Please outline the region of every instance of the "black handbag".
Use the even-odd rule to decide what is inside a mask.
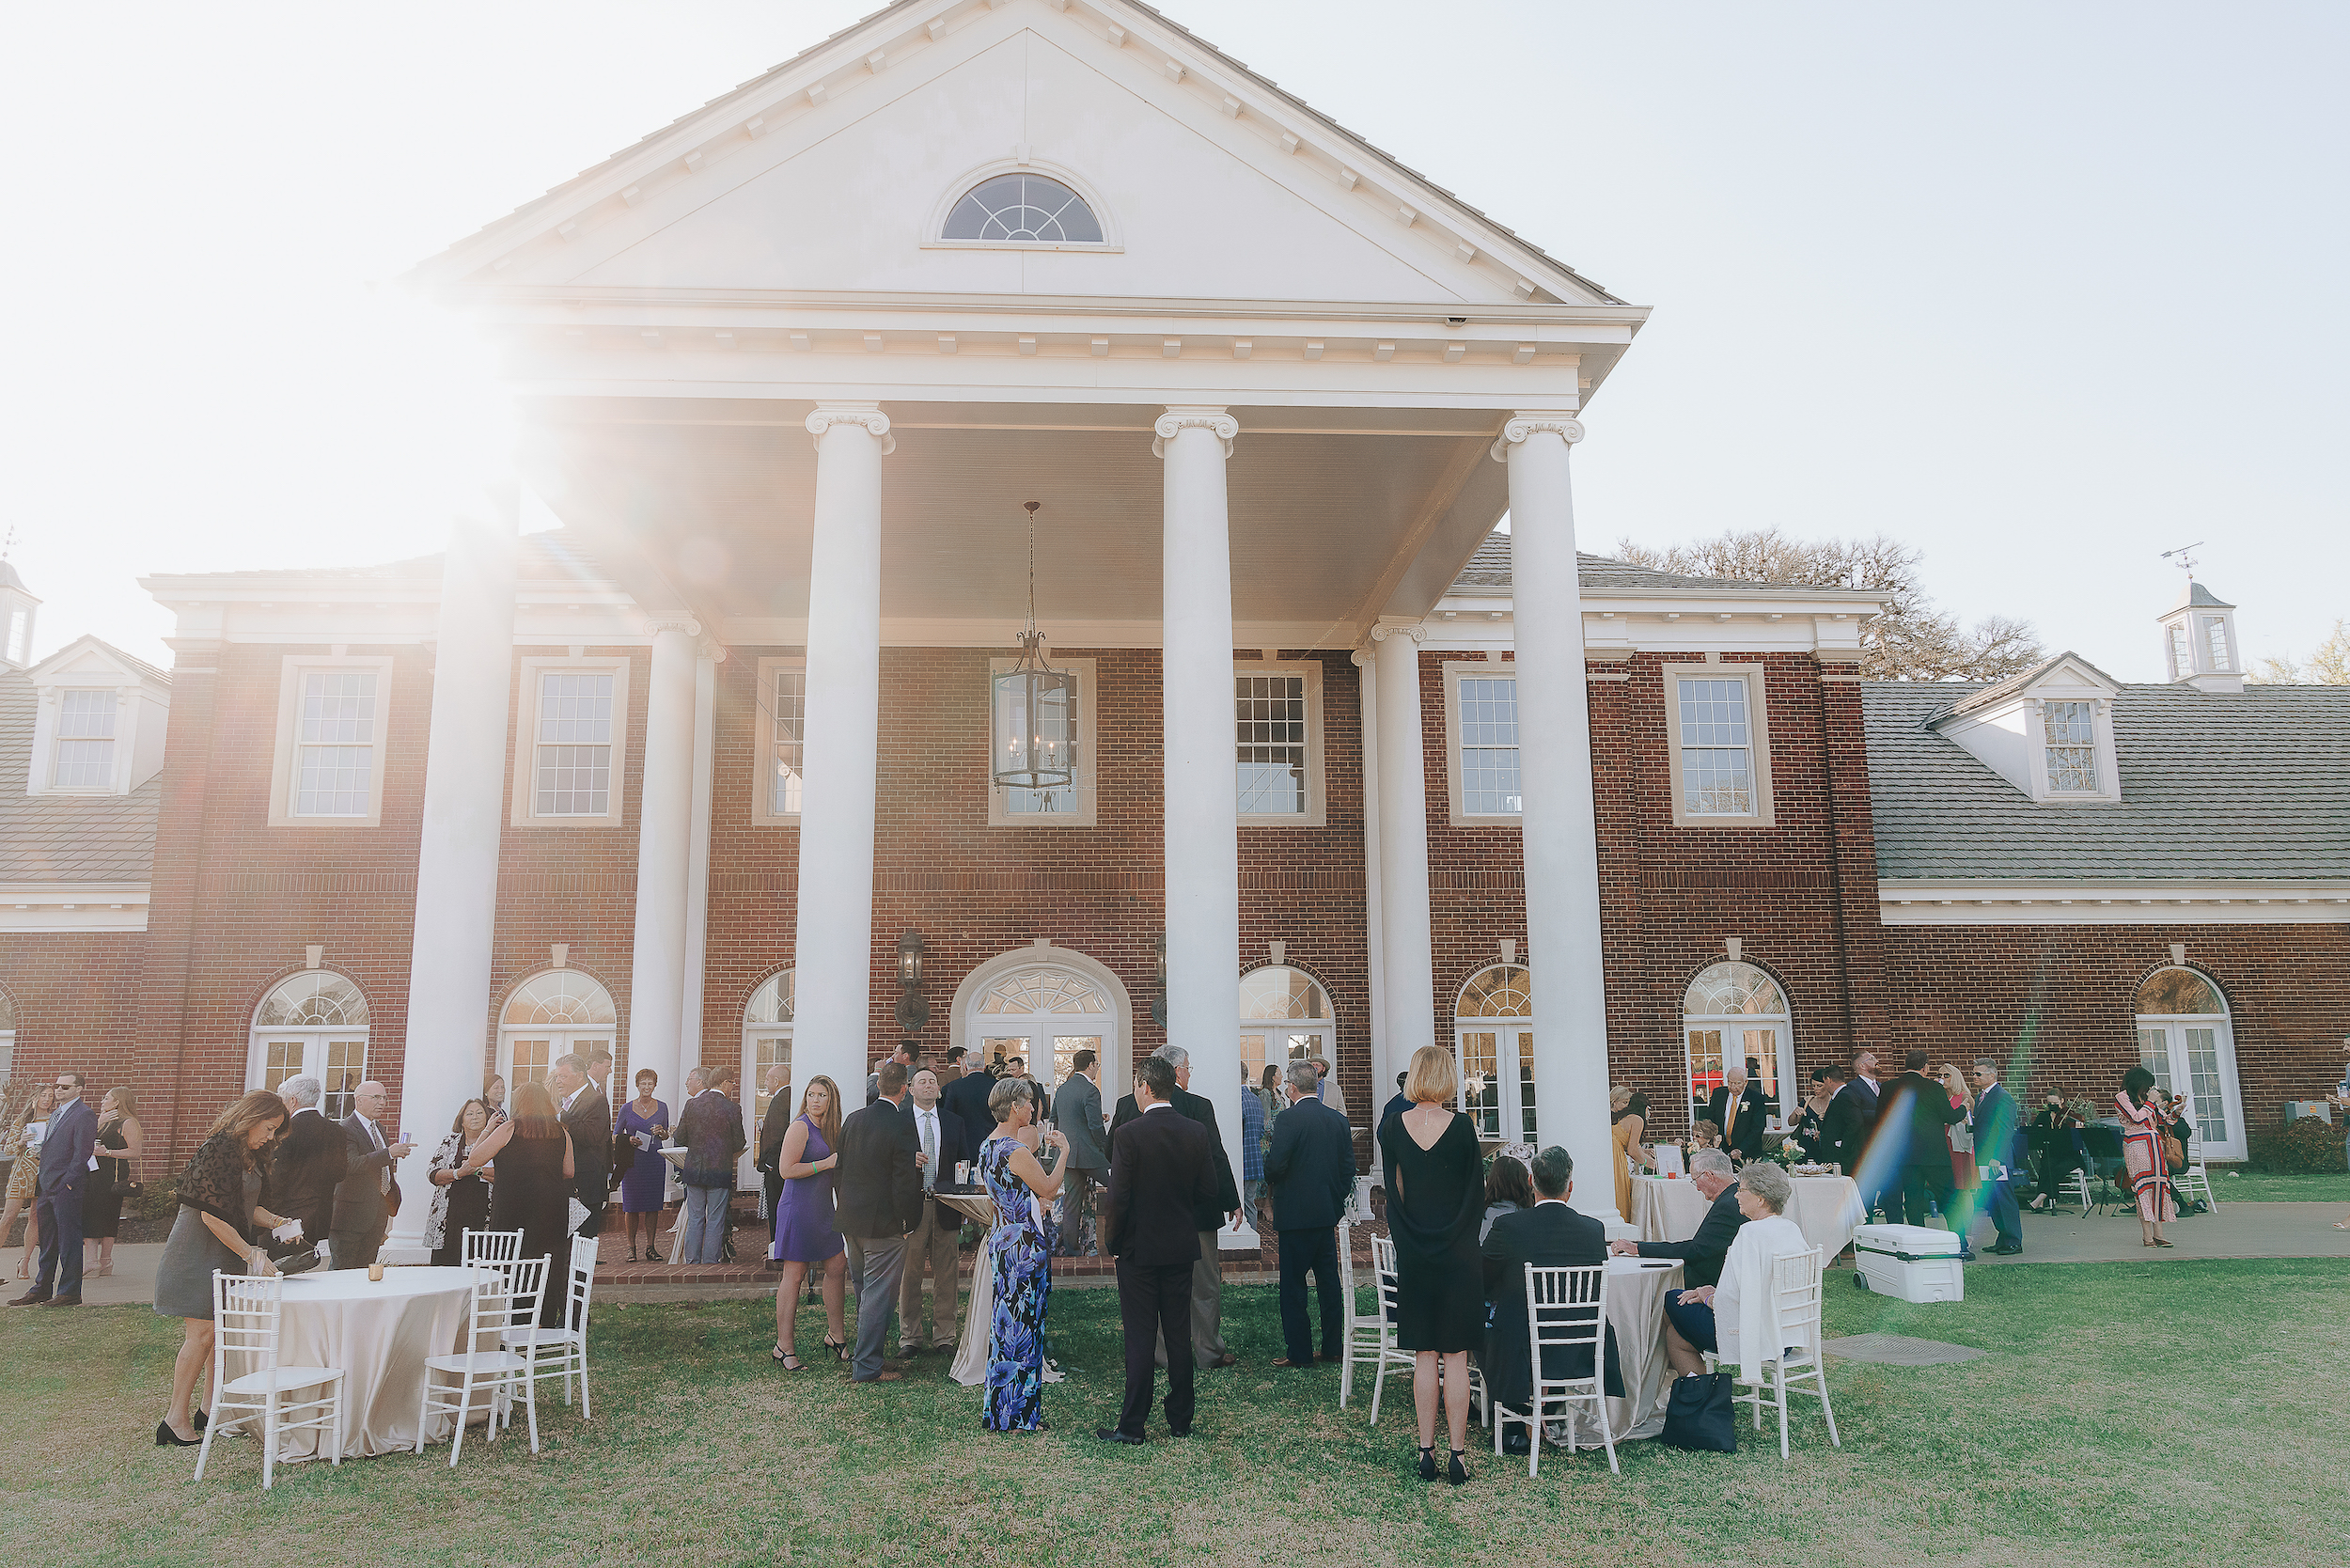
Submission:
[[[1736,1447],[1736,1422],[1733,1400],[1735,1378],[1731,1372],[1687,1374],[1675,1380],[1670,1389],[1661,1440],[1671,1446],[1694,1451],[1735,1452]]]
[[[114,1168],[113,1178],[109,1186],[110,1195],[119,1198],[136,1198],[144,1191],[142,1183],[129,1173],[132,1162],[127,1159],[104,1155],[102,1152],[101,1158],[109,1158]]]

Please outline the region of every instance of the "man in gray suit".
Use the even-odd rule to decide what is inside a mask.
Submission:
[[[336,1270],[363,1267],[375,1262],[386,1233],[388,1219],[400,1207],[393,1167],[413,1150],[410,1144],[390,1142],[379,1124],[388,1104],[388,1093],[380,1082],[369,1080],[359,1085],[353,1095],[354,1112],[341,1123],[351,1152],[347,1173],[337,1189],[330,1241],[331,1261]]]
[[[1056,1090],[1053,1109],[1054,1122],[1066,1135],[1069,1144],[1067,1183],[1065,1186],[1058,1251],[1065,1256],[1080,1255],[1086,1213],[1092,1207],[1092,1188],[1103,1182],[1109,1164],[1104,1138],[1104,1123],[1099,1089],[1100,1064],[1096,1051],[1082,1048],[1073,1058],[1073,1072]]]

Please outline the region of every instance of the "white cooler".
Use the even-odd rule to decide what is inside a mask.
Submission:
[[[1957,1256],[1962,1237],[1949,1231],[1897,1224],[1866,1224],[1856,1229],[1853,1243],[1858,1268],[1858,1280],[1862,1287],[1914,1303],[1962,1300],[1964,1295],[1963,1267]]]

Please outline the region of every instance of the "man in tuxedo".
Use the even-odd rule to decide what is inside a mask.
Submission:
[[[318,1078],[305,1075],[286,1080],[276,1091],[290,1112],[287,1129],[274,1155],[272,1192],[275,1211],[302,1224],[301,1247],[313,1247],[331,1236],[338,1185],[347,1174],[352,1152],[344,1128],[329,1120],[318,1109],[323,1088]]]
[[[1315,1358],[1306,1305],[1307,1277],[1310,1270],[1320,1303],[1322,1359],[1328,1362],[1343,1356],[1344,1309],[1335,1232],[1353,1190],[1355,1173],[1351,1127],[1346,1118],[1318,1101],[1314,1064],[1292,1060],[1283,1073],[1287,1109],[1275,1121],[1272,1145],[1263,1161],[1278,1235],[1279,1299],[1286,1355],[1272,1364],[1283,1368],[1310,1368]]]
[[[1153,1391],[1154,1367],[1163,1352],[1168,1387],[1162,1407],[1172,1436],[1189,1435],[1195,1408],[1195,1362],[1185,1329],[1200,1238],[1196,1215],[1230,1187],[1229,1168],[1219,1184],[1214,1172],[1216,1138],[1206,1126],[1183,1115],[1170,1102],[1177,1090],[1175,1069],[1162,1053],[1136,1064],[1135,1094],[1120,1103],[1136,1108],[1112,1137],[1110,1180],[1101,1213],[1101,1240],[1116,1258],[1124,1351],[1124,1392],[1118,1424],[1095,1430],[1101,1440],[1128,1445],[1143,1443]]]
[[[573,1194],[588,1214],[575,1233],[591,1238],[600,1235],[609,1198],[609,1174],[614,1124],[611,1108],[600,1086],[589,1077],[588,1063],[574,1052],[557,1058],[550,1070],[549,1084],[558,1102],[558,1119],[571,1139],[574,1165]],[[610,1061],[607,1055],[603,1064],[608,1074]]]
[[[1952,1104],[1945,1085],[1925,1074],[1930,1058],[1925,1050],[1910,1050],[1904,1056],[1904,1073],[1885,1091],[1879,1120],[1880,1139],[1902,1139],[1889,1152],[1904,1157],[1885,1190],[1888,1216],[1893,1222],[1923,1226],[1931,1203],[1954,1221],[1952,1206],[1953,1168],[1947,1127],[1966,1118],[1966,1106]],[[1962,1233],[1960,1257],[1970,1260],[1972,1253]]]
[[[1995,1228],[1994,1254],[2013,1256],[2023,1250],[2020,1228],[2020,1206],[2013,1188],[2025,1170],[2026,1139],[2019,1105],[1999,1081],[1999,1065],[1987,1056],[1974,1059],[1971,1080],[1978,1095],[1975,1110],[1975,1155],[1987,1187],[1985,1204]]]
[[[1085,1212],[1092,1206],[1092,1189],[1102,1182],[1108,1167],[1099,1087],[1100,1064],[1097,1052],[1081,1048],[1073,1058],[1073,1073],[1054,1092],[1054,1123],[1064,1133],[1069,1144],[1058,1252],[1070,1256],[1078,1255],[1082,1242]]]
[[[1710,1208],[1693,1236],[1681,1242],[1617,1241],[1610,1247],[1617,1254],[1683,1260],[1684,1285],[1689,1288],[1718,1284],[1730,1246],[1746,1220],[1736,1202],[1735,1173],[1728,1153],[1716,1149],[1700,1150],[1690,1156],[1690,1184],[1709,1200]]]
[[[919,1356],[923,1278],[927,1269],[932,1284],[932,1347],[943,1354],[953,1351],[958,1338],[957,1286],[958,1247],[963,1215],[935,1198],[938,1187],[952,1184],[957,1163],[976,1158],[976,1145],[961,1119],[940,1106],[940,1088],[934,1072],[922,1068],[909,1079],[909,1116],[916,1134],[921,1218],[906,1237],[898,1301],[901,1356]]]
[[[1202,1125],[1209,1135],[1215,1184],[1214,1196],[1194,1211],[1200,1247],[1195,1261],[1191,1298],[1192,1355],[1197,1364],[1212,1368],[1231,1367],[1237,1360],[1221,1335],[1220,1265],[1214,1234],[1228,1219],[1238,1221],[1240,1198],[1211,1101],[1189,1091],[1190,1063],[1186,1049],[1169,1043],[1153,1054],[1167,1063],[1174,1079],[1169,1106],[1179,1115]],[[1136,1096],[1129,1094],[1119,1102],[1111,1125],[1113,1168],[1116,1162],[1116,1139],[1121,1127],[1142,1115]],[[1159,1361],[1167,1365],[1164,1347]]]
[[[364,1267],[375,1262],[385,1235],[388,1220],[400,1207],[395,1164],[413,1151],[410,1144],[389,1142],[379,1123],[388,1105],[388,1093],[380,1082],[369,1080],[359,1085],[353,1095],[354,1111],[340,1123],[350,1154],[346,1173],[337,1190],[329,1240],[332,1264],[337,1270]]]
[[[915,1121],[900,1110],[908,1079],[903,1062],[890,1058],[879,1068],[876,1102],[853,1113],[841,1126],[834,1224],[862,1259],[852,1382],[896,1381],[901,1374],[883,1358],[889,1317],[898,1301],[907,1234],[920,1223],[924,1205]]]
[[[791,1103],[788,1068],[782,1063],[771,1064],[764,1074],[761,1091],[767,1095],[767,1109],[760,1126],[755,1168],[761,1174],[763,1187],[762,1218],[768,1223],[769,1238],[763,1268],[779,1270],[781,1263],[775,1254],[774,1223],[785,1183],[779,1172],[780,1147],[797,1110]]]
[[[1724,1083],[1712,1091],[1704,1117],[1722,1128],[1724,1148],[1741,1161],[1754,1158],[1761,1151],[1767,1112],[1766,1097],[1761,1085],[1751,1081],[1745,1065],[1733,1063],[1726,1068]]]
[[[1610,1256],[1604,1223],[1571,1209],[1573,1161],[1563,1147],[1552,1146],[1536,1154],[1528,1164],[1538,1201],[1532,1208],[1502,1215],[1494,1222],[1481,1250],[1489,1324],[1480,1360],[1494,1402],[1519,1411],[1528,1411],[1534,1392],[1524,1268],[1581,1267],[1605,1264]],[[1544,1349],[1543,1373],[1545,1382],[1591,1376],[1591,1351],[1585,1347]],[[1606,1391],[1620,1397],[1624,1393],[1612,1325],[1606,1331]],[[1530,1450],[1530,1435],[1517,1426],[1504,1437],[1504,1452],[1523,1455]]]
[[[64,1069],[55,1077],[55,1105],[48,1120],[39,1152],[33,1215],[40,1235],[38,1274],[30,1290],[9,1305],[80,1305],[84,1265],[83,1202],[93,1173],[87,1168],[96,1144],[96,1115],[82,1097],[85,1080],[79,1072]]]

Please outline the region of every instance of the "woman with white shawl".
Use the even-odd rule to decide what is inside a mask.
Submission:
[[[1695,1352],[1712,1349],[1725,1367],[1738,1365],[1740,1382],[1762,1383],[1763,1364],[1790,1347],[1782,1342],[1776,1316],[1776,1262],[1780,1257],[1804,1254],[1811,1249],[1796,1223],[1783,1215],[1793,1194],[1792,1179],[1778,1165],[1759,1159],[1747,1165],[1737,1182],[1737,1205],[1745,1220],[1737,1231],[1727,1255],[1718,1285],[1682,1292],[1681,1307],[1705,1306],[1712,1313],[1713,1344],[1692,1341],[1691,1366],[1675,1366],[1684,1375],[1704,1370]]]

